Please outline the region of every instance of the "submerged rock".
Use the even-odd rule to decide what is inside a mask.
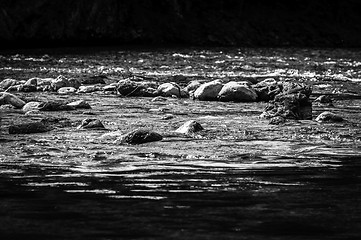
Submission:
[[[162,135],[159,135],[161,134],[148,130],[142,129],[138,129],[122,136],[122,137],[121,143],[122,142],[130,144],[141,144],[149,142],[159,141],[163,139]]]
[[[223,85],[220,80],[216,80],[214,81],[213,81],[206,83],[203,84],[196,89],[193,95],[195,99],[207,101],[213,101],[218,100],[218,95],[221,90],[223,87]]]
[[[201,124],[194,120],[190,120],[183,124],[182,126],[175,130],[175,132],[185,134],[191,134],[205,129],[201,126]]]
[[[9,134],[22,134],[39,133],[46,132],[50,130],[50,129],[48,126],[41,122],[31,122],[33,123],[28,123],[15,125],[11,125],[9,128]]]
[[[324,111],[326,112],[323,112],[318,116],[317,117],[315,120],[318,122],[340,122],[344,120],[342,116],[336,114],[328,111]]]
[[[10,104],[16,108],[20,108],[19,109],[23,107],[26,103],[22,100],[16,96],[12,94],[5,92],[0,92],[0,105]]]
[[[102,122],[98,119],[92,119],[86,118],[88,119],[84,119],[78,127],[78,128],[93,129],[105,129],[105,128]]]
[[[246,82],[239,82],[231,81],[224,85],[218,94],[218,97],[220,101],[229,102],[227,101],[242,102],[252,102],[256,100],[257,99],[257,95],[254,89]]]

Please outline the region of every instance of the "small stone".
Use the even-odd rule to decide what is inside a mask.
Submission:
[[[201,124],[194,120],[190,120],[183,124],[182,126],[175,130],[175,132],[185,134],[191,134],[205,129],[201,126]]]
[[[276,117],[272,117],[269,122],[269,124],[274,125],[278,125],[284,123],[285,123],[286,119],[284,117],[280,116],[274,116]]]
[[[9,128],[9,134],[22,134],[39,133],[46,132],[50,130],[46,125],[41,122],[31,122],[33,123],[28,123],[15,125],[11,125]]]
[[[344,120],[342,116],[336,114],[331,112],[325,111],[326,112],[322,112],[315,120],[318,122],[340,122]]]
[[[159,141],[163,139],[162,135],[159,135],[161,134],[149,130],[139,129],[131,132],[122,136],[122,138],[121,142],[124,142],[130,144],[141,144],[149,142]]]
[[[79,130],[79,128],[94,129],[105,129],[104,125],[103,124],[100,120],[96,119],[92,119],[86,118],[88,119],[84,119],[78,127]]]

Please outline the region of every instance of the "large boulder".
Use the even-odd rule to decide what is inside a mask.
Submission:
[[[216,80],[206,83],[203,84],[197,88],[193,95],[195,99],[207,101],[214,101],[218,99],[218,95],[221,90],[223,87],[223,85],[221,81],[219,80]]]
[[[256,100],[257,99],[257,95],[255,91],[248,83],[249,82],[239,82],[231,81],[224,85],[218,94],[218,97],[220,101],[224,101],[226,102],[230,101],[239,102],[252,102]]]

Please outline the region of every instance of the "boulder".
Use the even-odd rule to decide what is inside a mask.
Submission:
[[[203,84],[197,88],[193,95],[195,99],[207,101],[213,101],[218,99],[218,95],[221,90],[223,87],[223,85],[220,80],[216,80],[206,83]]]
[[[104,125],[103,124],[99,119],[91,119],[87,118],[87,119],[82,120],[81,124],[78,126],[78,130],[79,128],[92,129],[105,129]]]
[[[31,111],[37,110],[37,111],[39,110],[39,106],[43,103],[42,102],[38,102],[32,101],[33,102],[29,102],[25,104],[22,108],[23,112],[26,112],[24,113]]]
[[[157,90],[157,94],[161,96],[168,97],[175,96],[179,98],[181,97],[181,89],[179,85],[173,82],[169,82],[171,83],[164,83],[158,86]]]
[[[309,98],[312,91],[310,86],[308,85],[297,83],[287,83],[282,87],[283,91],[275,96],[274,100],[270,101],[262,115],[267,118],[272,118],[276,116],[280,116],[287,119],[295,119],[300,120],[304,119],[308,120],[312,119],[312,103]]]
[[[139,129],[135,130],[122,136],[122,138],[121,142],[127,143],[130,144],[141,144],[149,142],[159,141],[163,139],[162,135],[159,135],[161,134],[148,130],[142,129]]]
[[[201,82],[197,81],[198,80],[194,80],[190,82],[189,82],[187,86],[184,88],[184,92],[185,91],[189,93],[193,91],[193,92],[199,87],[202,85]]]
[[[229,102],[227,101],[240,102],[252,102],[256,100],[257,99],[257,95],[254,89],[246,82],[237,82],[231,81],[224,85],[219,93],[218,92],[218,97],[220,101]]]
[[[323,112],[318,116],[317,117],[315,120],[318,122],[340,122],[344,120],[342,116],[336,114],[328,111],[324,111],[326,112]]]
[[[142,96],[141,91],[144,87],[143,85],[137,82],[133,81],[129,79],[123,79],[125,80],[120,80],[117,85],[117,93],[124,97],[133,96]]]
[[[50,130],[50,129],[48,126],[41,122],[30,122],[32,123],[27,123],[23,124],[13,125],[9,126],[9,134],[22,134],[39,133],[46,132]]]
[[[185,123],[177,129],[176,128],[175,132],[185,134],[191,134],[205,129],[201,126],[201,124],[194,120],[190,120]]]
[[[67,104],[67,105],[77,109],[91,109],[91,107],[89,103],[83,100],[79,100],[72,102]]]
[[[73,87],[63,87],[59,88],[57,92],[60,94],[71,94],[76,93],[77,89]]]
[[[10,104],[16,108],[17,108],[21,109],[26,103],[22,100],[16,96],[12,94],[4,92],[0,92],[0,105]]]

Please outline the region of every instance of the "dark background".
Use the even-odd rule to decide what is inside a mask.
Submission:
[[[361,47],[361,0],[341,0],[337,1],[323,0],[271,0],[267,1],[247,0],[0,0],[0,48],[21,47],[77,46],[84,45],[121,45],[128,44],[167,45],[250,46],[265,47],[278,46],[313,47]]]

